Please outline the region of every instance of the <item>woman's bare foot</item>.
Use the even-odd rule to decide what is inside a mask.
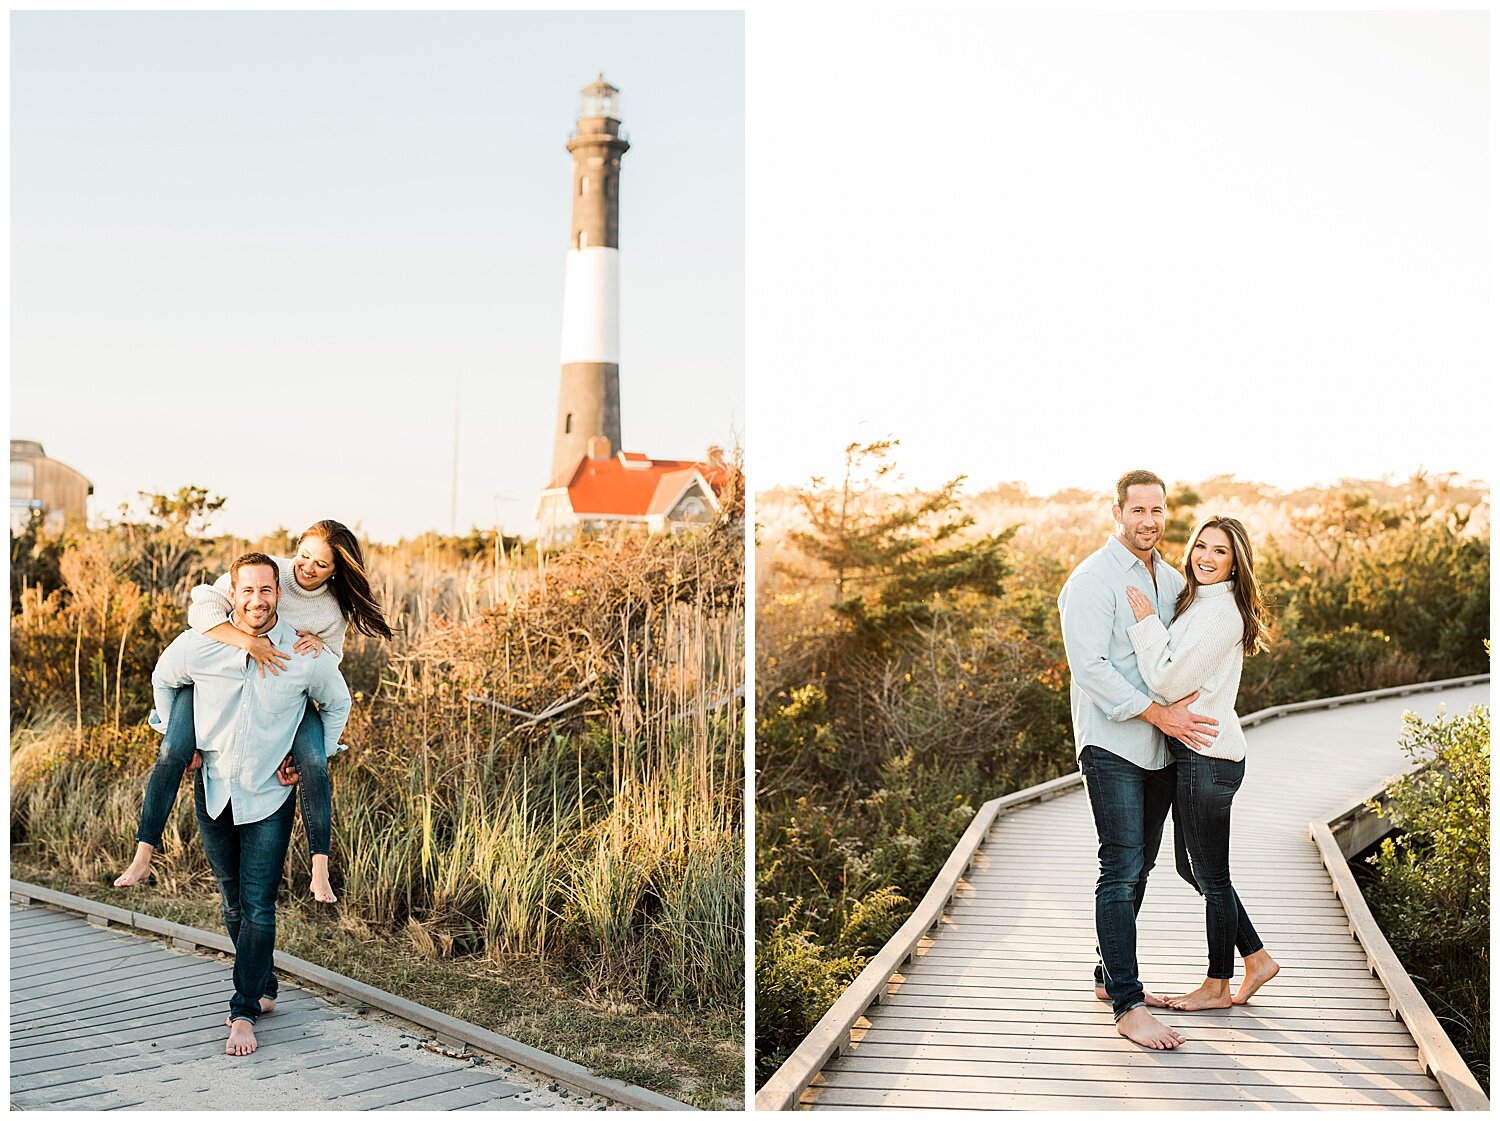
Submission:
[[[1229,980],[1209,978],[1196,990],[1180,996],[1169,998],[1169,1005],[1176,1010],[1188,1012],[1209,1009],[1230,1007]]]
[[[317,901],[324,903],[337,903],[337,898],[331,886],[329,875],[329,859],[327,855],[317,854],[312,857],[311,889],[314,897]]]
[[[1239,989],[1232,999],[1232,1004],[1241,1005],[1247,1003],[1252,995],[1263,985],[1279,973],[1279,965],[1271,957],[1268,952],[1263,949],[1244,957],[1245,976]]]
[[[126,887],[138,884],[150,875],[154,846],[140,841],[137,846],[136,854],[127,868],[114,882],[115,887]]]
[[[1162,1008],[1169,1007],[1168,1001],[1148,990],[1143,990],[1143,997],[1147,1006]],[[1106,1001],[1110,999],[1104,986],[1096,985],[1094,991],[1096,998],[1101,1001]]]
[[[1160,1050],[1174,1049],[1186,1041],[1184,1036],[1156,1019],[1144,1006],[1129,1010],[1117,1020],[1117,1033],[1145,1048]]]
[[[255,1037],[253,1022],[243,1019],[237,1019],[230,1022],[230,1032],[226,1045],[226,1054],[234,1056],[241,1056],[250,1054],[257,1050],[258,1044]]]

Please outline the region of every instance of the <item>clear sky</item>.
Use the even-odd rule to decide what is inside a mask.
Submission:
[[[1488,399],[1489,17],[1485,12],[1197,12],[1137,13],[753,13],[749,26],[751,484],[758,489],[836,472],[844,444],[895,434],[908,483],[925,487],[967,472],[971,490],[1013,479],[1042,494],[1070,485],[1105,491],[1122,471],[1142,465],[1179,481],[1226,473],[1283,487],[1428,469],[1487,479],[1491,416]]]
[[[460,401],[457,523],[531,531],[536,494],[547,479],[558,392],[563,266],[569,231],[571,159],[564,146],[578,113],[578,91],[601,71],[621,92],[623,125],[631,140],[621,180],[622,429],[627,449],[687,458],[744,436],[744,17],[737,13],[253,12],[17,13],[12,16],[12,437],[33,439],[95,483],[92,513],[109,515],[138,492],[198,485],[229,498],[215,528],[250,536],[335,516],[380,541],[450,527],[456,392]]]

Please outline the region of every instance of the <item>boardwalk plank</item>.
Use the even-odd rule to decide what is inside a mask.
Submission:
[[[1340,1085],[1330,1080],[1316,1084],[1296,1085],[1270,1081],[1255,1071],[1243,1071],[1244,1083],[1238,1084],[1192,1076],[1174,1083],[1148,1080],[1135,1071],[1129,1081],[1085,1082],[1075,1077],[1010,1079],[962,1075],[927,1075],[842,1071],[838,1079],[838,1088],[929,1095],[934,1097],[1006,1093],[1021,1080],[1030,1094],[1084,1098],[1100,1093],[1113,1097],[1164,1100],[1194,1100],[1204,1107],[1249,1096],[1270,1102],[1311,1104],[1330,1103],[1376,1107],[1416,1106],[1443,1103],[1442,1094],[1434,1088],[1421,1090],[1365,1085]]]
[[[1125,1055],[1140,1055],[1155,1059],[1156,1053],[1140,1049],[1113,1034],[1103,1033],[1082,1038],[1076,1033],[977,1032],[965,1034],[936,1029],[920,1030],[885,1025],[876,1036],[857,1028],[850,1045],[851,1049],[881,1040],[897,1046],[907,1045],[972,1047],[1000,1056],[1064,1049],[1079,1054],[1105,1054],[1115,1056],[1124,1067],[1130,1064]],[[1394,1058],[1415,1063],[1418,1051],[1413,1041],[1397,1039],[1368,1042],[1353,1042],[1341,1039],[1331,1044],[1304,1039],[1288,1040],[1284,1035],[1265,1040],[1244,1032],[1217,1032],[1205,1037],[1194,1032],[1192,1054],[1268,1057],[1278,1055],[1305,1057],[1348,1057],[1356,1059]]]
[[[1408,1036],[1406,1027],[1387,1013],[1379,1019],[1323,1017],[1295,1017],[1268,1014],[1248,1015],[1246,1009],[1232,1009],[1215,1012],[1180,1013],[1167,1009],[1156,1011],[1159,1019],[1188,1036],[1230,1025],[1245,1031],[1259,1030],[1298,1034],[1324,1032],[1401,1037]],[[1113,1032],[1113,1021],[1106,1006],[1094,1013],[1066,1010],[1042,1015],[1027,1009],[968,1009],[957,1012],[949,1008],[936,1008],[893,1001],[883,1014],[917,1023],[924,1021],[954,1026],[961,1030],[971,1030],[977,1025],[1000,1028],[1006,1025],[1031,1026],[1042,1020],[1051,1025],[1073,1027],[1085,1032],[1103,1027]]]
[[[1099,1017],[1091,1022],[1066,1023],[1053,1020],[1038,1024],[1037,1019],[966,1019],[910,1017],[902,1009],[900,1014],[880,1015],[881,1030],[940,1033],[980,1041],[994,1038],[996,1046],[1010,1046],[1013,1038],[1017,1040],[1036,1036],[1069,1033],[1075,1048],[1088,1045],[1088,1032],[1097,1032],[1100,1040],[1112,1047],[1117,1038],[1108,1009],[1102,1009]],[[1300,1028],[1293,1033],[1282,1027],[1242,1021],[1214,1024],[1205,1020],[1189,1020],[1186,1015],[1167,1014],[1163,1019],[1195,1042],[1207,1039],[1294,1040],[1312,1043],[1342,1042],[1353,1046],[1362,1043],[1403,1045],[1411,1037],[1403,1031],[1354,1031],[1341,1024],[1335,1030]]]
[[[998,991],[1074,992],[1086,997],[1090,992],[1086,970],[1073,966],[1028,968],[1020,964],[1013,972],[978,965],[970,966],[928,962],[920,975],[895,974],[891,980],[895,985],[944,984],[990,987]],[[1309,979],[1291,972],[1283,965],[1282,973],[1253,999],[1259,1002],[1295,996],[1301,999],[1336,999],[1341,996],[1386,998],[1386,990],[1367,969],[1350,970],[1338,978],[1324,976],[1320,973]],[[1193,988],[1202,980],[1203,970],[1190,967],[1152,969],[1150,978],[1160,986],[1175,981]]]
[[[1441,1096],[1394,1102],[1371,1102],[1351,1097],[1340,1101],[1318,1100],[1293,1091],[1269,1091],[1253,1096],[1207,1100],[1193,1097],[1179,1099],[1130,1097],[1123,1094],[1104,1098],[1057,1094],[1051,1096],[1038,1093],[934,1094],[835,1087],[810,1087],[803,1100],[816,1108],[835,1106],[858,1109],[880,1108],[979,1111],[1009,1110],[1062,1111],[1109,1109],[1134,1111],[1201,1110],[1336,1109],[1362,1110],[1395,1106],[1410,1108],[1446,1108]]]
[[[504,1083],[490,1083],[445,1091],[420,1098],[406,1099],[382,1105],[360,1104],[358,1108],[376,1110],[396,1109],[409,1110],[454,1110],[492,1107],[497,1103],[503,1102],[506,1109],[531,1109],[534,1105],[516,1100],[520,1087],[514,1092],[506,1092]]]
[[[86,1092],[62,1093],[49,1095],[46,1091],[30,1092],[12,1096],[13,1107],[25,1109],[107,1110],[139,1107],[146,1103],[142,1097],[96,1087]]]
[[[448,1091],[467,1089],[483,1091],[485,1097],[477,1100],[497,1101],[520,1094],[524,1087],[495,1074],[474,1068],[448,1071],[435,1071],[415,1077],[386,1071],[346,1080],[333,1097],[348,1108],[369,1109],[405,1103],[412,1108],[428,1108],[422,1101]]]
[[[831,1062],[825,1073],[838,1072],[850,1076],[839,1081],[841,1085],[883,1085],[887,1077],[899,1076],[905,1088],[982,1090],[1019,1078],[1031,1083],[1113,1081],[1119,1076],[1116,1066],[1018,1062],[1000,1065],[973,1060],[901,1061],[879,1056],[853,1055]],[[1391,1072],[1348,1071],[1329,1066],[1289,1067],[1250,1070],[1234,1063],[1211,1066],[1176,1067],[1166,1064],[1133,1066],[1129,1077],[1136,1083],[1162,1084],[1165,1092],[1177,1093],[1177,1088],[1197,1085],[1258,1086],[1270,1083],[1283,1087],[1318,1087],[1330,1085],[1359,1090],[1431,1090],[1431,1079],[1409,1069]]]
[[[931,1002],[944,997],[962,997],[965,1002],[982,1002],[979,1006],[1001,1008],[1032,1008],[1043,1014],[1055,1010],[1093,1008],[1096,1000],[1092,992],[1076,986],[1056,986],[1052,988],[1018,987],[1000,987],[960,977],[940,977],[938,983],[892,982],[887,999],[900,995]],[[1390,997],[1382,991],[1360,996],[1340,992],[1294,996],[1282,990],[1270,994],[1263,990],[1252,1001],[1254,1009],[1279,1008],[1291,1015],[1293,1009],[1339,1010],[1354,1009],[1389,1009]]]
[[[1039,961],[1065,965],[1071,963],[1085,971],[1091,970],[1097,960],[1092,942],[1077,938],[1070,944],[1059,944],[1052,950],[1040,945],[1000,945],[996,943],[976,947],[970,943],[960,943],[945,937],[942,946],[929,942],[914,959],[923,962],[953,961],[1003,965],[1007,961],[1022,963]],[[1284,950],[1278,959],[1284,966],[1293,963],[1307,970],[1337,969],[1367,971],[1364,950],[1351,939],[1348,946],[1326,947],[1319,949],[1293,947]],[[1188,962],[1151,942],[1141,947],[1139,959],[1143,966],[1192,967],[1196,961]]]
[[[1318,1070],[1398,1074],[1410,1074],[1414,1050],[1409,1047],[1388,1049],[1389,1057],[1367,1058],[1332,1048],[1284,1048],[1276,1044],[1261,1044],[1258,1053],[1248,1044],[1233,1044],[1221,1049],[1209,1049],[1200,1040],[1195,1048],[1180,1048],[1169,1057],[1137,1049],[1097,1052],[1076,1049],[1072,1036],[1053,1049],[1067,1052],[1063,1055],[1049,1055],[1045,1049],[1031,1048],[997,1052],[992,1047],[892,1042],[854,1044],[847,1056],[834,1061],[841,1064],[855,1057],[901,1062],[939,1062],[961,1064],[1051,1063],[1084,1071],[1091,1066],[1103,1066],[1112,1070],[1159,1067],[1168,1062],[1177,1070],[1241,1068],[1240,1058],[1256,1054],[1255,1069],[1260,1071],[1297,1070]]]
[[[1060,1023],[1097,1023],[1103,1003],[1091,1000],[1056,1000],[1044,998],[1029,1000],[992,1000],[958,991],[948,995],[915,995],[903,992],[889,996],[883,1001],[893,1014],[967,1020],[1023,1018],[1028,1015]],[[1365,1023],[1380,1020],[1395,1020],[1387,1001],[1373,1005],[1333,1007],[1322,1005],[1300,1006],[1268,1001],[1255,1001],[1250,1006],[1203,1010],[1187,1013],[1171,1009],[1161,1010],[1158,1018],[1167,1018],[1177,1027],[1197,1023],[1216,1023],[1230,1016],[1240,1023],[1360,1022]]]
[[[54,1086],[64,1086],[93,1080],[115,1074],[129,1074],[152,1070],[165,1069],[167,1064],[153,1056],[124,1056],[107,1060],[99,1060],[85,1065],[68,1067],[26,1079],[27,1092]]]

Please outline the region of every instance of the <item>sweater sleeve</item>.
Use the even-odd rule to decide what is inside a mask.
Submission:
[[[338,661],[342,660],[344,644],[348,628],[348,620],[339,611],[337,620],[329,626],[318,632],[325,644],[325,649],[335,657]]]
[[[189,626],[194,630],[204,634],[219,624],[229,621],[232,608],[230,575],[226,571],[212,584],[202,584],[192,589],[187,617]]]
[[[1127,632],[1136,651],[1139,670],[1146,684],[1170,704],[1200,690],[1243,638],[1243,622],[1236,610],[1197,613],[1184,618],[1170,633],[1155,615],[1135,623]]]

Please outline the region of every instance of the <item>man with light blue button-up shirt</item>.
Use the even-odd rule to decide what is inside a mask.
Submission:
[[[228,1055],[245,1055],[257,1049],[253,1028],[257,1016],[274,1004],[275,983],[271,973],[275,938],[275,907],[296,808],[288,780],[277,771],[286,759],[309,697],[319,705],[330,756],[336,751],[350,712],[350,695],[334,659],[295,654],[296,630],[278,619],[279,579],[275,561],[262,553],[247,553],[231,565],[233,625],[248,634],[263,635],[289,655],[289,662],[279,673],[266,676],[243,650],[188,629],[162,653],[152,676],[156,709],[151,725],[165,734],[175,689],[192,685],[195,736],[204,765],[194,772],[195,809],[205,851],[220,888],[224,920],[235,947],[234,994],[230,1002]]]
[[[1132,585],[1148,595],[1164,623],[1169,623],[1185,578],[1163,560],[1156,550],[1166,523],[1165,483],[1151,472],[1133,470],[1118,480],[1113,514],[1117,533],[1073,571],[1058,598],[1062,634],[1072,679],[1070,693],[1076,748],[1099,838],[1100,873],[1095,894],[1099,962],[1095,970],[1096,995],[1112,1002],[1119,1034],[1151,1049],[1173,1049],[1183,1043],[1182,1035],[1159,1021],[1146,1007],[1165,1003],[1145,992],[1140,980],[1136,951],[1136,922],[1175,789],[1175,771],[1163,737],[1167,734],[1191,746],[1205,746],[1212,738],[1217,721],[1190,712],[1196,693],[1168,707],[1156,702],[1142,679],[1127,631],[1136,621],[1125,592]]]

